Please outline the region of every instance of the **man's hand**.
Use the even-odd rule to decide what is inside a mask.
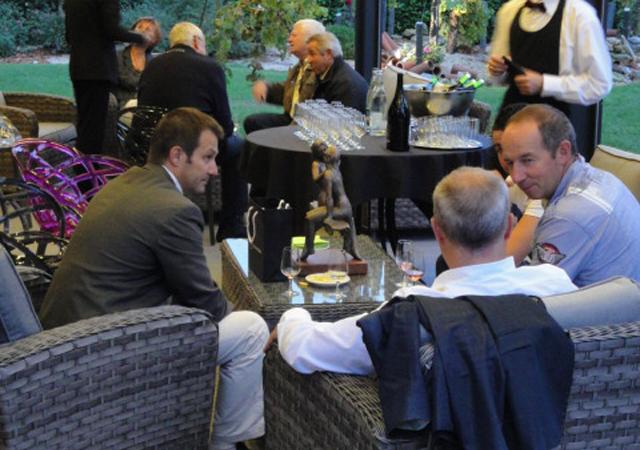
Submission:
[[[526,95],[536,95],[542,93],[543,83],[543,76],[541,73],[528,69],[524,69],[524,75],[517,75],[514,79],[516,86],[521,94]]]
[[[503,61],[502,57],[494,55],[490,57],[487,64],[487,68],[490,75],[495,76],[501,76],[507,71],[508,67]]]
[[[277,325],[272,331],[266,343],[264,348],[264,352],[267,353],[271,346],[277,339]]]
[[[263,81],[259,80],[253,84],[252,93],[254,98],[256,102],[260,103],[264,103],[266,100],[268,88],[267,84]]]

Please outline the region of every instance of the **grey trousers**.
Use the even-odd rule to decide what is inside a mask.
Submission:
[[[220,381],[214,421],[214,425],[210,448],[217,449],[235,448],[234,443],[259,437],[265,434],[262,369],[264,354],[263,350],[269,335],[268,327],[265,322],[258,314],[248,311],[231,312],[219,324],[219,338],[218,361],[220,368]]]

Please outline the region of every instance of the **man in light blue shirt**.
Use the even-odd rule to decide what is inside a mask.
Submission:
[[[573,127],[564,114],[552,107],[540,104],[527,106],[511,118],[502,137],[502,151],[513,181],[531,198],[548,200],[548,204],[533,237],[533,249],[529,257],[532,264],[551,263],[563,268],[577,286],[584,286],[617,275],[625,276],[640,282],[640,206],[634,196],[619,179],[607,172],[591,167],[577,152]]]

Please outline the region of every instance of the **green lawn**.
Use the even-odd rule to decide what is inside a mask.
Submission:
[[[610,95],[604,100],[603,133],[603,143],[635,152],[640,154],[640,117],[638,105],[640,98],[640,83],[635,83],[630,85],[615,87]],[[9,91],[23,91],[42,92],[68,96],[72,96],[72,90],[68,75],[68,66],[63,64],[1,64],[0,69],[0,90]],[[267,105],[257,105],[253,100],[251,94],[251,83],[245,79],[249,69],[242,65],[230,64],[233,76],[228,78],[228,90],[234,119],[240,129],[245,116],[256,112],[271,111],[280,112],[280,108]],[[477,99],[491,104],[495,112],[499,105],[505,89],[486,87],[478,90]],[[284,72],[264,71],[263,75],[268,80],[282,80],[285,76]]]

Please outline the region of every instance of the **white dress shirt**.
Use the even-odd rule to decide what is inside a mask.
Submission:
[[[312,373],[316,371],[328,371],[361,375],[371,374],[374,370],[368,353],[362,339],[362,331],[355,323],[367,313],[349,317],[335,322],[317,322],[312,320],[309,312],[301,308],[293,308],[283,314],[277,327],[278,345],[282,357],[297,371],[303,373]],[[404,297],[411,295],[419,295],[450,298],[466,295],[491,295],[520,294],[545,296],[573,291],[576,287],[564,271],[552,265],[546,264],[531,266],[516,267],[512,257],[490,263],[466,266],[442,272],[435,280],[431,288],[423,285],[399,289],[394,295]]]
[[[583,0],[566,0],[561,25],[559,55],[559,75],[543,74],[543,85],[541,96],[553,97],[559,100],[574,104],[589,105],[595,103],[603,98],[610,92],[612,85],[612,65],[602,26],[593,7]],[[509,39],[511,26],[516,15],[526,0],[510,0],[501,7],[497,13],[495,29],[491,45],[491,56],[511,56]],[[544,0],[546,12],[524,8],[520,17],[519,25],[524,31],[533,32],[540,30],[550,21],[557,9],[560,0]],[[495,85],[506,81],[505,75],[501,77],[489,77]]]

